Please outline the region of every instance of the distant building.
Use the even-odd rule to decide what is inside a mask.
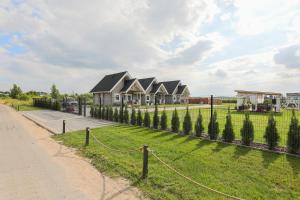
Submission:
[[[6,91],[0,91],[0,96],[9,96],[10,94],[10,92]]]
[[[100,82],[90,91],[93,95],[94,104],[98,104],[107,105],[120,105],[122,101],[125,103],[137,105],[148,105],[156,103],[161,104],[187,103],[188,98],[190,95],[187,85],[182,85],[180,80],[173,81],[159,82],[153,77],[141,79],[132,78],[130,74],[126,71],[121,73],[112,74],[104,76]]]
[[[271,92],[252,91],[238,90],[234,90],[237,94],[237,110],[245,110],[263,112],[267,111],[271,111],[280,112],[281,105],[280,100],[281,102],[282,95],[281,93]]]
[[[291,108],[295,108],[300,109],[300,93],[287,93],[286,96],[286,103],[287,107]]]

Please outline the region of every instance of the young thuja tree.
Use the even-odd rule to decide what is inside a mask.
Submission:
[[[109,115],[108,119],[109,121],[113,121],[113,109],[111,105],[109,108]]]
[[[160,126],[162,130],[166,130],[167,128],[167,115],[165,109],[164,109],[162,113],[160,122]]]
[[[119,115],[119,122],[122,123],[124,122],[124,117],[123,119],[124,115],[124,111],[123,102],[120,108]]]
[[[232,123],[230,110],[228,107],[228,111],[226,116],[226,120],[225,127],[223,131],[222,139],[226,142],[230,142],[231,143],[235,138],[235,136]]]
[[[270,150],[274,150],[275,148],[278,144],[279,138],[278,131],[276,125],[276,121],[275,121],[273,113],[271,113],[268,120],[268,124],[266,128],[264,137],[267,143]]]
[[[93,117],[94,117],[94,106],[92,105],[90,109],[90,116]]]
[[[295,112],[293,109],[292,116],[289,128],[288,135],[287,144],[288,150],[289,152],[294,154],[299,153],[300,149],[300,131],[299,122],[297,118],[296,117]]]
[[[101,119],[105,119],[106,109],[106,108],[107,107],[103,106],[100,117]]]
[[[131,122],[130,120],[131,124],[132,125],[136,125],[137,120],[136,116],[136,112],[134,108],[132,108],[131,117]]]
[[[144,127],[148,127],[149,129],[150,125],[151,122],[150,121],[150,116],[148,110],[146,110],[144,116],[144,120],[143,121]]]
[[[252,121],[250,120],[249,113],[246,113],[245,116],[244,123],[243,121],[243,126],[241,130],[241,136],[242,144],[249,146],[253,142],[254,138],[254,129]]]
[[[128,109],[126,104],[125,109],[123,114],[124,116],[123,117],[124,123],[128,124],[129,122],[129,114]]]
[[[175,107],[174,113],[173,111],[171,122],[171,126],[172,132],[173,132],[177,133],[179,130],[180,123],[177,110],[176,109]]]
[[[114,112],[113,117],[113,121],[118,122],[119,120],[119,113],[117,107],[115,108],[113,114]]]
[[[195,132],[197,137],[201,137],[204,130],[203,121],[203,119],[200,109],[199,110],[197,120],[195,124]]]
[[[138,126],[142,126],[143,122],[143,119],[142,114],[140,109],[138,109],[137,118],[137,124]]]
[[[159,123],[158,108],[156,104],[155,107],[153,118],[153,127],[154,129],[158,129]]]
[[[215,110],[214,112],[211,119],[210,120],[208,127],[208,134],[211,140],[216,140],[218,139],[219,131],[219,124],[217,120],[217,113]]]
[[[109,107],[107,106],[105,110],[105,119],[108,120],[109,118]]]
[[[187,106],[186,112],[183,123],[183,130],[185,135],[189,135],[192,129],[192,123],[191,118],[188,107]]]

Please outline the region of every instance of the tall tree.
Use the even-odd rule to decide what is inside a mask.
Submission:
[[[150,128],[150,116],[148,110],[146,110],[144,114],[144,122],[143,120],[144,127],[146,127]]]
[[[267,143],[270,150],[274,150],[275,148],[278,144],[279,138],[278,131],[276,125],[276,121],[275,121],[273,113],[271,113],[268,120],[268,124],[266,128],[264,138],[265,138]]]
[[[199,110],[197,120],[195,124],[195,129],[196,135],[197,137],[201,137],[204,130],[203,121],[203,119],[200,109]]]
[[[162,130],[166,130],[167,128],[167,115],[165,109],[164,109],[162,113],[160,122],[160,126]]]
[[[18,95],[19,97],[22,93],[22,91],[20,87],[15,84],[13,84],[13,88],[10,89],[10,97],[14,99],[18,98]]]
[[[188,107],[186,108],[186,112],[183,123],[183,130],[185,135],[189,135],[192,129],[192,123],[191,118]]]
[[[142,114],[140,109],[138,109],[137,118],[137,124],[138,126],[142,126],[143,122],[143,119]]]
[[[114,113],[113,118],[114,121],[117,122],[119,121],[119,113],[117,107],[116,107],[113,113]]]
[[[218,139],[219,131],[219,124],[217,120],[217,114],[216,109],[213,114],[211,119],[210,120],[208,127],[208,134],[211,140],[216,140]]]
[[[246,113],[245,116],[244,123],[243,121],[243,126],[241,130],[241,134],[242,144],[249,146],[253,142],[254,138],[254,129],[252,121],[250,120],[249,113]]]
[[[51,98],[55,99],[58,99],[60,95],[59,91],[54,83],[51,88],[51,94],[50,92]]]
[[[295,114],[295,111],[293,110],[290,124],[288,134],[287,144],[288,150],[289,152],[294,154],[299,153],[300,153],[300,131],[299,122]]]
[[[153,127],[154,129],[158,129],[159,123],[158,108],[156,103],[153,117]]]
[[[173,111],[171,122],[171,126],[172,132],[173,132],[177,133],[179,130],[180,123],[177,110],[176,109],[175,107],[174,113]]]
[[[128,124],[129,122],[129,114],[127,104],[125,106],[124,114],[123,112],[124,116],[123,117],[124,123]]]
[[[229,142],[231,143],[235,138],[234,130],[233,129],[231,117],[230,108],[228,108],[228,113],[227,111],[226,119],[225,128],[224,128],[222,137],[225,142]]]

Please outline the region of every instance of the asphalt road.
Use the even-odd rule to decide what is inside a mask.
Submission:
[[[91,166],[88,161],[76,155],[74,150],[67,148],[51,139],[48,132],[34,124],[10,108],[0,104],[0,199],[7,200],[56,200],[67,199],[74,200],[97,199],[137,199],[135,190],[124,180],[120,180],[112,179],[101,174]]]

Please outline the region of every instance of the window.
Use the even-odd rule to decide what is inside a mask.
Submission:
[[[131,95],[128,95],[127,98],[128,101],[131,101]]]
[[[176,96],[173,96],[173,101],[176,101]]]
[[[146,101],[150,101],[150,96],[148,95],[146,95]]]
[[[120,101],[120,96],[121,95],[117,94],[115,96],[116,101]]]

